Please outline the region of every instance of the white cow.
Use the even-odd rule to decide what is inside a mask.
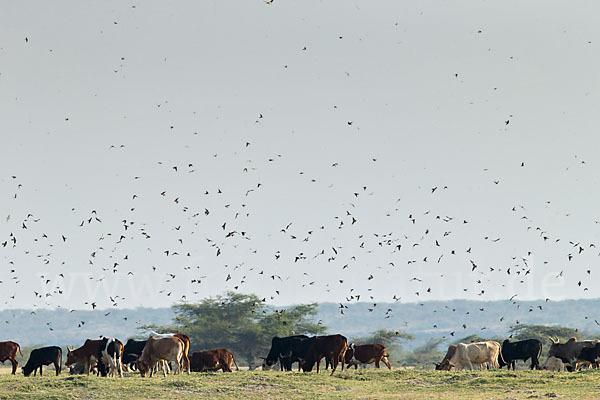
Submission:
[[[175,336],[175,333],[158,333],[154,331],[150,331],[150,336],[152,336],[156,338],[167,338]]]
[[[478,342],[466,344],[464,343],[459,343],[453,356],[449,361],[450,366],[460,370],[468,366],[470,370],[474,369],[472,364],[478,364],[482,365],[486,364],[490,368],[499,368],[498,357],[501,350],[501,346],[498,342],[492,341],[487,341],[485,342]]]
[[[564,372],[565,368],[564,364],[561,359],[554,357],[549,357],[546,361],[542,367],[542,369],[547,370],[558,372]]]

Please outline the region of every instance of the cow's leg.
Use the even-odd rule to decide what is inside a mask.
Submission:
[[[473,370],[473,366],[470,360],[467,361],[467,365],[468,365],[470,370],[472,371]]]
[[[37,366],[34,370],[34,376],[36,376],[37,372]]]
[[[39,368],[40,372],[40,376],[44,375],[43,374],[43,367],[41,364]]]
[[[86,369],[86,374],[89,376],[91,368],[91,360],[87,360],[85,365]]]
[[[339,362],[337,357],[334,356],[333,358],[332,356],[330,362],[332,366],[332,371],[330,376],[332,376],[334,373],[337,367],[338,363]]]
[[[378,370],[380,367],[380,359],[376,359],[375,362],[375,366]]]
[[[317,374],[321,373],[320,372],[320,367],[321,359],[320,357],[317,361]]]
[[[59,375],[61,371],[60,370],[60,365],[55,361],[54,360],[53,364],[55,368],[56,377],[57,376]]]
[[[16,359],[10,359],[10,360],[12,364],[12,374],[15,375],[16,373],[16,372],[18,365],[18,361],[17,363]]]
[[[163,374],[166,379],[167,373],[167,363],[164,359],[162,362],[163,370]]]

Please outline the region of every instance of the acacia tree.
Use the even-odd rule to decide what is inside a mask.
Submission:
[[[422,368],[430,369],[434,364],[443,358],[445,352],[439,350],[440,345],[444,343],[446,339],[438,338],[430,338],[426,343],[421,346],[417,347],[411,352],[405,355],[405,356],[401,362],[406,365],[418,366]]]
[[[510,328],[509,330],[511,337],[517,340],[534,339],[538,339],[543,343],[546,353],[550,346],[550,337],[554,338],[558,338],[562,344],[574,336],[578,341],[582,339],[582,334],[578,329],[559,326],[548,326],[540,325],[520,324]]]
[[[267,306],[255,295],[229,292],[224,295],[204,299],[198,303],[186,303],[174,305],[175,317],[171,326],[144,326],[140,329],[148,330],[175,331],[189,335],[191,342],[191,351],[219,348],[226,348],[243,360],[250,366],[256,365],[258,358],[267,354],[273,336],[286,336],[294,334],[321,334],[326,331],[326,327],[312,322],[317,312],[318,303],[299,305],[279,310],[273,309]]]

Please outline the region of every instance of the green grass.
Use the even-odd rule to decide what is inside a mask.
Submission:
[[[141,378],[137,375],[129,374],[123,379],[62,375],[58,377],[52,376],[50,370],[43,378],[5,375],[0,375],[0,399],[196,399],[200,398],[223,399],[344,399],[354,398],[385,399],[389,398],[438,400],[449,399],[514,399],[539,398],[590,399],[600,394],[600,370],[589,370],[573,373],[555,373],[544,371],[473,371],[449,372],[414,370],[368,370],[338,372],[332,377],[327,374],[265,371],[197,374],[164,377],[160,375],[150,378]]]

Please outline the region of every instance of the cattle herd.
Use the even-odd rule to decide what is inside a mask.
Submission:
[[[196,351],[189,355],[191,341],[187,335],[176,333],[160,334],[153,331],[147,340],[129,339],[125,345],[116,338],[88,339],[81,347],[74,349],[67,347],[67,356],[65,366],[70,367],[70,374],[95,374],[103,376],[123,376],[123,370],[139,371],[141,377],[151,376],[161,368],[165,376],[171,368],[175,374],[181,373],[217,371],[232,372],[232,365],[239,369],[232,353],[225,349]],[[539,362],[543,347],[541,341],[534,339],[512,342],[506,339],[501,346],[497,341],[451,344],[443,360],[436,364],[436,370],[460,370],[466,368],[473,369],[473,364],[489,369],[506,367],[515,369],[516,360],[530,361],[530,368],[558,371],[575,371],[585,365],[597,367],[600,356],[600,341],[577,341],[575,337],[562,344],[556,339],[551,338],[549,357],[542,367]],[[315,366],[319,374],[321,361],[325,358],[325,369],[332,368],[331,376],[340,364],[343,372],[344,366],[358,368],[358,364],[374,364],[377,369],[382,362],[391,370],[386,348],[379,344],[349,345],[345,336],[337,335],[315,336],[298,335],[273,338],[269,353],[263,359],[263,370],[269,370],[278,363],[282,371],[291,371],[293,363],[298,363],[298,371],[311,372]],[[42,376],[42,366],[53,364],[57,376],[62,370],[62,349],[55,345],[32,350],[28,361],[22,369],[24,376],[36,375],[38,368]],[[17,352],[23,357],[19,344],[11,341],[0,342],[0,362],[10,360],[12,364],[12,375],[16,373],[18,365],[16,360]]]
[[[586,365],[597,368],[600,355],[600,342],[593,340],[578,342],[576,338],[572,338],[564,343],[559,343],[558,339],[550,338],[551,345],[548,353],[549,357],[542,367],[538,364],[542,351],[542,342],[536,339],[530,339],[514,342],[505,340],[501,346],[498,342],[492,341],[478,342],[466,344],[462,343],[455,345],[450,345],[446,354],[442,361],[436,364],[436,370],[460,370],[466,367],[473,370],[473,364],[478,364],[482,368],[501,368],[505,366],[515,369],[516,360],[531,361],[530,369],[544,369],[562,372],[566,369],[572,371],[577,370]]]

